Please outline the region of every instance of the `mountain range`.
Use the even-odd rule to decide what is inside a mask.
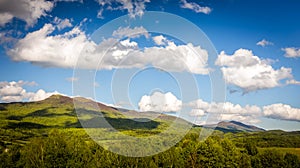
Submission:
[[[0,103],[0,118],[1,120],[0,127],[5,128],[47,128],[60,127],[58,128],[66,127],[64,128],[80,127],[84,122],[79,122],[77,118],[79,114],[85,115],[87,111],[97,115],[101,115],[103,114],[107,121],[114,127],[118,129],[125,129],[156,128],[162,125],[166,126],[166,123],[170,124],[176,119],[183,123],[188,122],[188,121],[174,117],[169,115],[152,112],[140,112],[108,106],[102,103],[96,102],[92,100],[80,97],[72,98],[60,95],[53,95],[46,99],[35,102],[24,102]],[[224,132],[259,132],[265,130],[251,125],[247,125],[236,121],[222,121],[215,126],[209,125],[203,126],[210,128],[215,127],[215,129]],[[96,127],[102,127],[99,123]],[[74,107],[74,101],[76,106],[76,111]],[[93,120],[91,117],[87,122]]]

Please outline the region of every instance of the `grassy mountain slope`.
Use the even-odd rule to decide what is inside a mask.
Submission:
[[[0,127],[3,128],[20,128],[24,129],[39,128],[61,128],[80,127],[77,115],[78,115],[82,118],[84,118],[79,115],[89,114],[102,115],[113,125],[117,127],[125,127],[125,125],[135,125],[132,127],[134,130],[134,126],[139,127],[138,122],[134,123],[128,123],[130,119],[126,120],[126,118],[145,118],[145,121],[151,122],[150,120],[146,120],[146,118],[155,115],[150,113],[140,113],[133,111],[129,111],[125,113],[120,111],[116,108],[104,105],[104,104],[94,102],[91,100],[83,98],[77,98],[73,99],[65,96],[59,95],[54,95],[44,100],[35,102],[9,103],[4,103],[0,104],[0,120],[1,118]],[[171,116],[167,116],[162,114],[154,120],[157,122],[169,122],[177,118]],[[77,110],[77,114],[72,101],[76,101]],[[142,122],[144,126],[147,125],[147,122]]]
[[[76,98],[72,98],[60,95],[54,95],[44,100],[35,102],[26,102],[4,103],[0,103],[0,141],[6,143],[24,143],[27,139],[31,137],[47,135],[51,129],[64,129],[73,132],[81,132],[83,135],[85,130],[81,129],[82,125],[86,128],[91,129],[96,129],[110,132],[111,126],[115,129],[129,135],[138,136],[146,136],[160,133],[168,128],[174,120],[180,121],[178,126],[180,129],[180,122],[184,125],[191,124],[184,120],[178,119],[176,117],[150,112],[143,113],[132,111],[120,111],[116,108],[112,107],[83,98],[80,97]],[[104,117],[109,125],[106,125],[101,122]],[[76,110],[74,107],[74,101],[76,101]]]

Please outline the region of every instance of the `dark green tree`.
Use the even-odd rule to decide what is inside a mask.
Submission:
[[[288,168],[299,168],[300,166],[300,164],[298,156],[294,154],[288,153],[287,152],[284,158],[285,166]]]
[[[247,140],[245,144],[245,148],[246,148],[248,154],[252,156],[255,156],[258,152],[258,150],[255,144],[251,140]]]
[[[222,147],[219,143],[219,141],[212,138],[208,138],[204,143],[200,143],[198,150],[199,156],[199,162],[201,167],[221,167],[223,166],[225,162],[223,161],[225,160]]]
[[[263,168],[259,157],[258,155],[254,156],[251,156],[251,166],[254,168]]]
[[[278,168],[285,167],[284,162],[283,155],[277,151],[275,150],[268,150],[270,149],[266,150],[259,154],[259,156],[261,163],[262,167],[267,167]]]

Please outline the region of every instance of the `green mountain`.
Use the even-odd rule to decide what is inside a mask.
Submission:
[[[183,138],[186,133],[192,128],[192,124],[182,119],[164,114],[152,112],[138,112],[124,109],[120,110],[92,100],[80,97],[72,98],[60,95],[54,95],[46,99],[35,102],[24,102],[4,103],[0,104],[0,147],[3,146],[5,148],[10,145],[24,145],[34,137],[46,137],[54,131],[59,132],[63,131],[65,135],[74,135],[82,137],[87,141],[94,140],[106,146],[115,148],[122,153],[135,153],[129,150],[143,150],[146,144],[151,150],[144,151],[149,155],[159,149],[158,147],[152,149],[149,147],[157,144],[162,148],[174,145]],[[122,148],[123,143],[130,144],[140,144],[135,148]]]
[[[33,102],[0,103],[0,140],[5,142],[8,141],[13,141],[14,139],[23,140],[33,136],[40,136],[48,133],[52,129],[61,129],[82,131],[82,126],[92,129],[95,128],[99,128],[105,130],[111,129],[110,125],[115,129],[129,135],[138,136],[147,136],[161,133],[167,130],[176,119],[176,131],[189,126],[193,126],[192,124],[184,120],[169,115],[152,112],[140,112],[112,107],[81,97],[72,98],[60,95],[52,95],[52,96],[44,100]],[[222,120],[214,129],[217,131],[224,133],[244,133],[239,135],[244,138],[251,137],[261,142],[265,139],[270,140],[275,137],[279,142],[282,136],[291,137],[298,137],[299,133],[294,131],[290,133],[282,131],[266,131],[260,128],[235,121],[226,122]],[[213,126],[194,126],[192,131],[211,127]],[[108,124],[104,124],[101,122],[103,117]],[[76,101],[76,110],[74,107],[74,101]],[[169,136],[173,136],[172,131]],[[10,136],[13,132],[14,136]]]
[[[122,110],[99,103],[82,97],[72,98],[60,95],[54,95],[44,100],[33,102],[24,102],[2,103],[0,105],[0,128],[20,128],[24,129],[41,128],[79,128],[85,122],[93,119],[86,116],[89,115],[102,116],[114,127],[118,129],[123,129],[156,128],[164,124],[169,123],[176,119],[176,117],[161,114],[156,117],[157,113],[151,112],[142,112],[144,113],[122,109]],[[76,101],[76,110],[74,107],[74,101]],[[80,123],[78,119],[81,119],[82,123]],[[85,121],[84,117],[88,118]],[[155,120],[149,120],[153,118]],[[182,122],[186,122],[183,119]],[[139,121],[143,120],[143,122]]]
[[[102,104],[82,97],[71,98],[66,96],[58,95],[54,95],[44,100],[33,102],[25,102],[3,103],[0,104],[0,128],[12,128],[29,129],[36,128],[34,129],[51,128],[79,128],[83,125],[89,125],[88,122],[92,123],[93,117],[91,116],[102,116],[115,128],[120,130],[141,129],[154,129],[160,127],[165,127],[176,119],[181,121],[183,123],[187,121],[169,115],[152,112],[143,112],[143,113],[125,109],[120,109]],[[265,131],[262,129],[254,126],[248,125],[235,121],[226,122],[222,120],[215,129],[224,132],[254,132]],[[106,127],[98,123],[94,122],[94,127]],[[76,103],[76,110],[74,107],[74,100]],[[92,115],[89,117],[85,116],[87,115]],[[81,123],[77,120],[80,119]],[[210,127],[209,125],[204,127]],[[85,117],[88,119],[83,119]]]
[[[36,136],[47,135],[51,129],[64,129],[69,130],[72,132],[80,132],[89,131],[95,129],[101,130],[110,136],[116,136],[109,130],[114,129],[128,135],[135,136],[146,136],[158,134],[169,129],[170,125],[176,120],[177,125],[172,127],[184,130],[187,126],[192,126],[192,124],[182,119],[167,115],[153,112],[138,112],[124,109],[120,110],[85,98],[79,97],[72,98],[60,95],[52,95],[52,96],[44,100],[33,102],[24,102],[2,103],[0,105],[0,141],[5,142],[17,142],[15,143],[26,141],[28,138]],[[176,136],[175,128],[172,132],[168,131],[169,136]],[[74,102],[76,102],[76,109],[74,106]],[[81,129],[83,127],[87,128],[85,130]]]

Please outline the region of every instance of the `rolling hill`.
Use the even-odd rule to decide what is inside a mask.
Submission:
[[[52,96],[44,100],[33,102],[24,102],[0,103],[0,141],[5,142],[25,142],[28,138],[36,136],[47,135],[50,130],[55,129],[65,129],[74,132],[78,131],[81,132],[83,131],[82,127],[89,128],[84,130],[86,131],[98,129],[104,131],[108,134],[112,134],[110,130],[113,129],[132,136],[146,136],[158,134],[168,129],[172,123],[176,120],[176,127],[184,129],[191,124],[185,120],[177,118],[173,116],[151,112],[138,112],[124,109],[120,111],[117,108],[108,106],[104,104],[92,101],[92,100],[80,97],[71,98],[66,96],[58,95],[52,95]],[[168,132],[170,135],[176,132]],[[74,101],[76,106],[76,109],[74,106]]]
[[[104,130],[108,130],[111,128],[106,124],[101,123],[101,118],[105,118],[105,121],[115,129],[124,133],[135,136],[145,136],[158,134],[168,129],[175,119],[176,121],[175,129],[180,129],[181,125],[185,127],[192,124],[184,120],[169,115],[152,112],[143,112],[143,113],[125,109],[120,109],[90,100],[82,97],[72,98],[60,95],[54,95],[44,100],[33,102],[24,102],[0,103],[0,138],[2,142],[8,142],[16,140],[25,140],[33,136],[40,136],[48,133],[52,129],[78,129],[75,131],[82,131],[82,125],[86,128],[99,128]],[[283,136],[288,137],[298,137],[299,132],[292,132],[290,133],[282,131],[266,131],[260,128],[235,121],[226,122],[222,121],[213,129],[226,133],[232,133],[236,134],[243,133],[238,135],[244,138],[251,137],[261,143],[265,140],[274,140],[274,138],[279,141]],[[76,101],[76,110],[74,107],[74,101]],[[193,126],[202,129],[202,126]],[[205,126],[204,128],[208,128],[211,126]],[[14,137],[10,135],[14,133]]]
[[[221,123],[220,121],[215,129],[216,130],[218,130],[226,133],[227,132],[257,132],[266,131],[263,129],[252,125],[248,125],[240,122],[234,121],[224,122],[226,121],[221,121]]]
[[[110,124],[116,128],[120,129],[151,128],[157,127],[164,124],[169,123],[175,120],[181,120],[181,122],[188,122],[184,120],[176,118],[176,117],[164,114],[158,114],[154,112],[143,112],[143,113],[125,109],[121,109],[113,107],[97,102],[92,101],[92,100],[80,97],[71,98],[63,95],[53,95],[46,99],[35,102],[24,102],[0,103],[0,128],[20,128],[24,129],[39,128],[80,128],[83,123],[78,122],[78,118],[84,118],[81,116],[88,114],[99,115],[103,115]],[[251,125],[247,125],[240,122],[234,121],[227,122],[221,121],[214,129],[224,132],[256,132],[265,131],[265,130]],[[74,107],[74,101],[76,101],[76,110]],[[208,125],[207,124],[206,128],[213,127]]]
[[[33,102],[24,102],[2,103],[0,105],[0,120],[1,118],[0,127],[3,128],[18,128],[27,129],[36,128],[76,128],[81,127],[78,119],[84,120],[83,118],[89,115],[100,116],[104,117],[114,126],[121,129],[122,128],[128,127],[128,129],[133,129],[143,127],[147,128],[148,126],[152,128],[155,122],[157,126],[163,123],[168,123],[176,119],[176,117],[161,114],[158,116],[154,116],[158,113],[148,112],[139,113],[135,111],[125,110],[120,111],[117,108],[108,106],[104,104],[92,101],[92,100],[80,97],[72,98],[60,95],[54,95],[44,100]],[[75,109],[73,101],[76,101],[76,107]],[[154,121],[150,121],[150,118],[154,118]]]

